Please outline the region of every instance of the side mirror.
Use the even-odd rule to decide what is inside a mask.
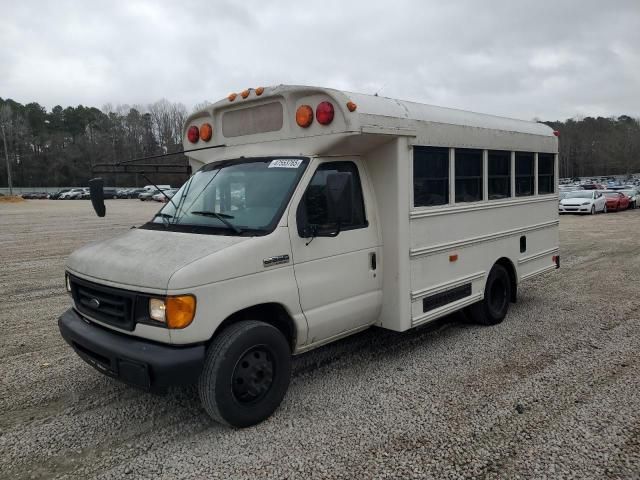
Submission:
[[[90,196],[93,207],[98,217],[104,217],[106,213],[106,208],[104,202],[104,182],[102,178],[94,178],[89,181]]]

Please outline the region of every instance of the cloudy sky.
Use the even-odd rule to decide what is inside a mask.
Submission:
[[[213,101],[244,88],[284,83],[326,86],[464,109],[528,119],[563,119],[576,116],[629,114],[640,117],[640,0],[597,0],[383,1],[201,1],[124,0],[120,1],[32,1],[0,0],[0,96],[24,103],[36,101],[49,108],[59,105],[147,104],[161,98],[184,103],[189,109],[203,101]]]

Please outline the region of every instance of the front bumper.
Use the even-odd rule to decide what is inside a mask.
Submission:
[[[591,206],[585,206],[579,205],[581,206],[575,206],[567,205],[565,206],[559,206],[559,213],[590,213]]]
[[[102,373],[128,384],[150,391],[161,391],[172,385],[186,385],[195,383],[201,372],[205,356],[205,345],[178,347],[169,346],[112,331],[87,321],[73,309],[68,309],[57,321],[62,336],[81,358]]]

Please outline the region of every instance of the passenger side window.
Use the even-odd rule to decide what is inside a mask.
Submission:
[[[546,194],[553,193],[555,184],[554,179],[554,155],[546,153],[538,153],[538,194]]]
[[[455,149],[455,203],[481,201],[483,198],[483,180],[482,173],[483,167],[482,150],[468,149]]]
[[[329,220],[329,206],[327,200],[327,179],[331,174],[346,173],[350,175],[351,179],[350,183],[351,187],[346,192],[351,195],[351,211],[347,219],[343,219],[340,229],[342,231],[367,227],[368,223],[366,219],[362,189],[357,167],[353,162],[344,161],[340,162],[331,162],[320,164],[313,176],[302,199],[298,209],[298,231],[301,236],[306,236],[305,228],[312,225],[322,228],[331,226]]]
[[[449,148],[433,147],[415,146],[413,150],[413,170],[414,192],[414,207],[425,206],[443,205],[449,203]]]
[[[515,170],[516,192],[516,196],[529,196],[534,194],[534,154],[529,152],[515,152]]]
[[[511,197],[511,152],[507,151],[496,151],[488,150],[488,196],[489,200],[503,199]]]

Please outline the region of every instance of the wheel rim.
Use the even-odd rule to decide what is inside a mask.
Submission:
[[[504,308],[507,301],[506,286],[503,278],[497,278],[492,284],[490,288],[490,294],[489,303],[491,310],[495,312],[496,314],[500,314]]]
[[[244,404],[257,402],[263,398],[268,392],[273,384],[274,370],[274,364],[272,354],[262,345],[251,348],[245,352],[235,366],[232,378],[232,391],[235,398],[238,402]]]

